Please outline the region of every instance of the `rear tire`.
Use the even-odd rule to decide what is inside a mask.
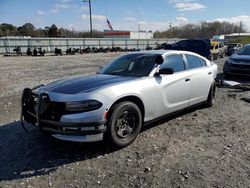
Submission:
[[[206,105],[209,107],[210,107],[214,105],[215,100],[214,97],[215,99],[216,87],[215,83],[213,83],[210,89],[208,97],[206,101]]]
[[[108,126],[107,134],[107,138],[111,143],[112,144],[119,147],[124,147],[128,145],[134,141],[140,132],[142,124],[142,117],[141,112],[137,105],[131,102],[125,101],[127,102],[122,102],[115,105],[111,110],[111,115],[109,118],[107,128]]]

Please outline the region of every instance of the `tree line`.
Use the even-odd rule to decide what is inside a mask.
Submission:
[[[216,21],[214,22],[202,22],[195,24],[188,24],[181,26],[171,27],[167,30],[162,32],[157,31],[154,33],[154,37],[157,38],[211,38],[215,35],[221,35],[234,33],[238,33],[238,32],[242,33],[246,32],[246,29],[240,24],[238,25],[233,23]]]
[[[154,35],[155,38],[210,38],[215,35],[219,35],[242,32],[240,33],[246,32],[246,29],[240,25],[235,24],[227,22],[220,22],[216,21],[214,22],[202,22],[195,24],[188,24],[180,26],[171,27],[167,30],[162,32],[158,31],[155,32]],[[71,38],[69,37],[76,38],[85,38],[90,36],[89,32],[85,32],[70,30],[62,27],[58,28],[54,23],[50,26],[46,26],[45,28],[35,28],[33,24],[29,23],[26,23],[22,26],[18,27],[11,24],[5,23],[0,24],[0,37],[7,36],[20,36],[43,37],[52,37]],[[93,37],[98,38],[103,37],[101,31],[93,30]]]
[[[11,24],[6,23],[2,23],[0,26],[0,37],[7,36],[22,36],[41,37],[51,37],[70,38],[85,38],[90,36],[90,33],[88,32],[83,32],[71,30],[64,28],[63,27],[59,28],[54,24],[50,25],[52,26],[47,26],[44,28],[35,28],[33,24],[29,23],[25,23],[23,26],[17,27]],[[98,38],[102,37],[102,33],[99,31],[94,30],[93,32],[93,36],[96,38]]]

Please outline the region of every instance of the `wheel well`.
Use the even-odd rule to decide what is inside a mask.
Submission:
[[[213,90],[213,92],[216,92],[216,85],[215,80],[211,85],[209,91],[207,99],[208,97],[209,99],[210,91]],[[213,93],[212,92],[212,94],[213,94]]]
[[[108,112],[111,112],[111,113],[108,113],[108,119],[112,113],[112,107],[119,103],[126,101],[129,101],[134,103],[138,106],[140,110],[142,115],[142,119],[144,119],[145,111],[144,105],[142,101],[139,97],[133,96],[128,96],[124,97],[118,100],[110,107],[110,111]]]

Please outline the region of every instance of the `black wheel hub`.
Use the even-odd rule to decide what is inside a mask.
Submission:
[[[133,132],[136,124],[136,117],[132,112],[128,111],[125,111],[121,113],[116,122],[116,134],[121,138],[126,138],[130,136]]]

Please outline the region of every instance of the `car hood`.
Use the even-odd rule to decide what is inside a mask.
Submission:
[[[230,58],[231,60],[242,61],[250,61],[250,55],[245,55],[233,54]]]
[[[90,92],[94,90],[108,86],[125,82],[136,79],[138,79],[138,77],[120,76],[114,75],[94,74],[96,75],[82,76],[75,78],[60,80],[49,84],[43,87],[44,92],[45,91],[52,92],[66,94],[74,94]]]

